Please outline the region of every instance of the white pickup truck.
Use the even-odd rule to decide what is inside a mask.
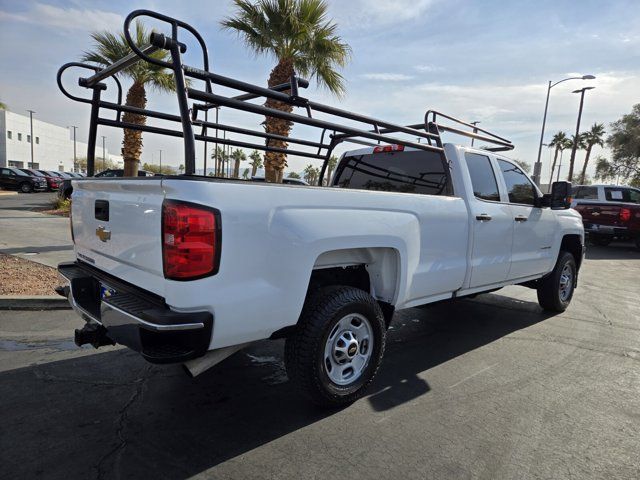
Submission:
[[[106,125],[184,137],[186,175],[157,177],[73,179],[71,227],[77,261],[58,266],[67,285],[60,289],[87,324],[76,332],[77,344],[123,344],[154,363],[183,363],[194,376],[251,342],[285,337],[285,362],[288,375],[316,403],[333,406],[355,401],[373,379],[384,355],[386,331],[396,310],[493,291],[513,283],[536,289],[541,307],[558,313],[566,309],[572,298],[584,252],[584,231],[580,215],[569,207],[570,183],[556,182],[550,195],[543,195],[518,165],[498,152],[514,148],[509,141],[446,115],[428,111],[424,123],[404,127],[313,102],[298,95],[305,82],[293,76],[290,82],[267,89],[209,72],[207,53],[203,46],[204,70],[182,65],[181,54],[187,49],[176,37],[182,28],[199,38],[192,26],[147,10],[132,12],[125,22],[125,35],[134,53],[104,69],[75,63],[62,66],[57,78],[61,89],[70,99],[92,104],[88,154],[89,176],[93,168],[97,125]],[[344,140],[368,146],[344,153],[328,186],[286,185],[197,176],[195,172],[195,139],[325,160],[320,183],[333,148]],[[99,94],[107,88],[101,81],[140,60],[159,64],[147,55],[160,48],[171,50],[172,62],[159,65],[174,71],[180,116],[104,102]],[[290,149],[278,135],[197,119],[197,112],[220,106],[262,116],[266,115],[322,129],[319,143],[288,137],[287,143],[312,147],[306,150]],[[127,31],[132,20],[145,15],[173,25],[171,37],[153,33],[148,47],[136,46]],[[94,91],[91,101],[69,94],[60,78],[67,68],[88,68],[94,75],[80,79],[80,85]],[[182,131],[120,121],[122,111],[182,124]],[[483,150],[441,142],[443,130],[490,144]],[[306,115],[284,112],[250,101],[264,97],[305,110]],[[208,135],[207,127],[263,139],[263,143]],[[229,97],[212,93],[211,83],[242,91],[241,96]],[[184,75],[206,82],[204,91],[184,82]],[[118,111],[116,119],[99,117],[101,108]],[[312,111],[344,120],[340,123],[318,118]],[[446,128],[437,119],[453,120],[459,126]],[[367,130],[355,127],[353,121],[370,126]],[[209,103],[187,105],[193,99]]]
[[[60,273],[71,282],[70,299],[75,309],[92,325],[102,325],[106,339],[135,349],[152,362],[179,362],[214,354],[219,350],[267,338],[286,338],[286,368],[292,379],[320,403],[341,403],[355,399],[373,378],[383,356],[386,331],[394,310],[495,290],[514,283],[537,288],[540,305],[547,310],[563,311],[571,300],[583,254],[584,236],[581,216],[571,209],[554,210],[542,204],[543,196],[517,164],[497,154],[448,144],[444,145],[452,179],[451,194],[438,193],[444,173],[438,154],[409,149],[374,152],[372,147],[346,153],[337,168],[332,187],[295,186],[185,177],[80,180],[74,183],[72,225],[77,263],[60,265]]]

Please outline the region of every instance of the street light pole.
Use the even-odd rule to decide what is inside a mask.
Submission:
[[[102,136],[102,150],[103,168],[103,172],[105,169],[105,142],[106,136]]]
[[[30,136],[31,142],[30,140],[31,154],[31,161],[29,167],[29,168],[33,168],[34,158],[34,149],[33,144],[34,146],[33,126],[33,114],[37,112],[31,110],[27,110],[30,114]]]
[[[540,186],[540,178],[542,166],[541,161],[541,154],[547,115],[550,92],[551,88],[563,82],[576,79],[587,80],[595,79],[595,75],[582,75],[584,76],[573,77],[569,77],[554,83],[551,81],[548,82],[548,86],[543,119],[537,159],[534,165],[533,179],[536,185]]]
[[[474,121],[472,122],[469,123],[475,126],[474,127],[478,124],[482,122],[479,121]],[[471,147],[475,146],[474,145],[474,138],[472,138],[471,143]],[[473,130],[474,135],[476,132],[477,134],[477,130],[475,127]]]
[[[69,127],[73,129],[73,147],[74,157],[73,155],[74,161],[74,171],[78,171],[77,163],[77,159],[76,140],[76,131],[78,127],[71,125],[73,126]]]
[[[596,87],[586,87],[576,90],[571,93],[580,93],[581,97],[579,106],[578,119],[577,117],[576,131],[573,144],[572,149],[569,168],[568,181],[572,181],[576,151],[577,151],[579,132],[582,112],[583,108],[585,91],[593,89]]]
[[[160,149],[159,152],[159,166],[160,168],[159,173],[162,174],[162,149]]]

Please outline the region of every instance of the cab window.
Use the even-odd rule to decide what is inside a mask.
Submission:
[[[474,195],[477,198],[490,201],[500,201],[500,197],[497,182],[489,158],[483,155],[466,152],[465,157],[471,179]]]
[[[640,203],[640,191],[631,188],[627,188],[605,187],[605,197],[607,201],[633,203]]]
[[[597,187],[582,186],[580,187],[575,187],[573,195],[575,199],[594,200],[598,200],[598,192]]]
[[[342,188],[436,195],[449,195],[448,175],[445,169],[445,163],[440,153],[427,151],[398,151],[349,156],[342,159],[335,174],[334,185]]]
[[[504,160],[498,159],[498,162],[506,185],[510,204],[511,203],[530,205],[534,205],[536,197],[536,192],[535,188],[524,172],[520,168],[513,164]]]

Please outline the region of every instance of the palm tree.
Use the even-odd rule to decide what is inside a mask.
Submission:
[[[573,149],[575,144],[576,153],[580,150],[585,149],[586,147],[583,134],[572,135],[569,141],[569,148]],[[570,159],[569,173],[568,171],[567,181],[571,182],[573,178],[573,174],[575,158],[574,157],[572,163]]]
[[[252,166],[251,173],[251,177],[254,177],[256,175],[257,169],[262,168],[262,156],[258,150],[253,150],[249,157],[251,160],[250,165]]]
[[[133,82],[126,95],[126,105],[139,108],[145,108],[147,103],[146,91],[147,87],[160,91],[173,91],[175,87],[173,74],[161,67],[144,61],[140,61],[123,70],[118,74],[129,78]],[[103,66],[109,65],[125,56],[131,52],[123,34],[116,35],[107,31],[91,33],[91,36],[95,43],[93,49],[82,54],[82,61],[91,62]],[[141,131],[125,129],[123,142],[122,153],[124,161],[124,176],[136,176],[143,145]],[[139,47],[148,43],[149,33],[141,22],[136,22],[135,41]],[[125,112],[122,117],[123,122],[139,125],[146,125],[146,116]],[[167,61],[169,54],[168,50],[160,50],[151,55],[155,58]]]
[[[307,183],[311,184],[314,172],[314,166],[310,164],[305,167],[305,168],[303,172],[304,178]]]
[[[315,78],[319,85],[338,95],[343,94],[345,90],[343,77],[337,72],[337,67],[344,67],[350,56],[351,49],[337,34],[337,25],[327,18],[327,5],[324,0],[259,0],[255,3],[249,0],[234,0],[236,9],[235,16],[224,19],[221,23],[222,27],[235,32],[242,37],[246,45],[257,54],[266,54],[275,57],[277,63],[271,72],[268,81],[269,87],[288,82],[294,72],[306,77]],[[286,155],[282,153],[266,152],[264,158],[266,182],[281,182],[284,170],[287,164]],[[289,136],[292,123],[287,120],[267,116],[264,125],[267,133]],[[293,106],[267,98],[264,106],[291,113]],[[286,148],[288,142],[277,140],[267,140],[267,146]]]
[[[327,166],[326,180],[327,186],[331,180],[332,173],[336,166],[337,165],[338,157],[334,155],[332,155],[329,159]]]
[[[553,182],[553,178],[559,153],[566,148],[568,138],[565,132],[559,131],[553,137],[550,143],[549,142],[549,147],[555,148],[554,157],[551,170],[549,185],[549,189],[552,182]]]
[[[583,140],[586,147],[586,154],[580,178],[580,184],[584,184],[586,175],[586,172],[592,149],[595,145],[603,147],[605,142],[604,136],[605,132],[604,124],[594,123],[589,131],[582,133]]]
[[[239,178],[239,173],[240,165],[241,161],[246,161],[247,157],[244,151],[238,148],[238,149],[233,150],[230,156],[234,161],[233,178]]]
[[[211,155],[211,159],[216,161],[215,169],[215,176],[220,176],[225,177],[224,166],[225,162],[230,158],[225,148],[217,146]]]

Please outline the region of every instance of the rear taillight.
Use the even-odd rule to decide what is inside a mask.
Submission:
[[[619,219],[624,222],[630,221],[631,217],[631,209],[627,208],[621,208],[619,214]]]
[[[169,279],[180,280],[190,280],[216,274],[219,266],[220,246],[220,216],[218,210],[192,203],[169,200],[165,200],[162,209],[162,232],[163,264],[164,276]]]
[[[393,145],[388,145],[378,146],[374,148],[374,153],[388,152],[399,151],[403,151],[404,149],[404,145],[399,145],[395,144]]]

